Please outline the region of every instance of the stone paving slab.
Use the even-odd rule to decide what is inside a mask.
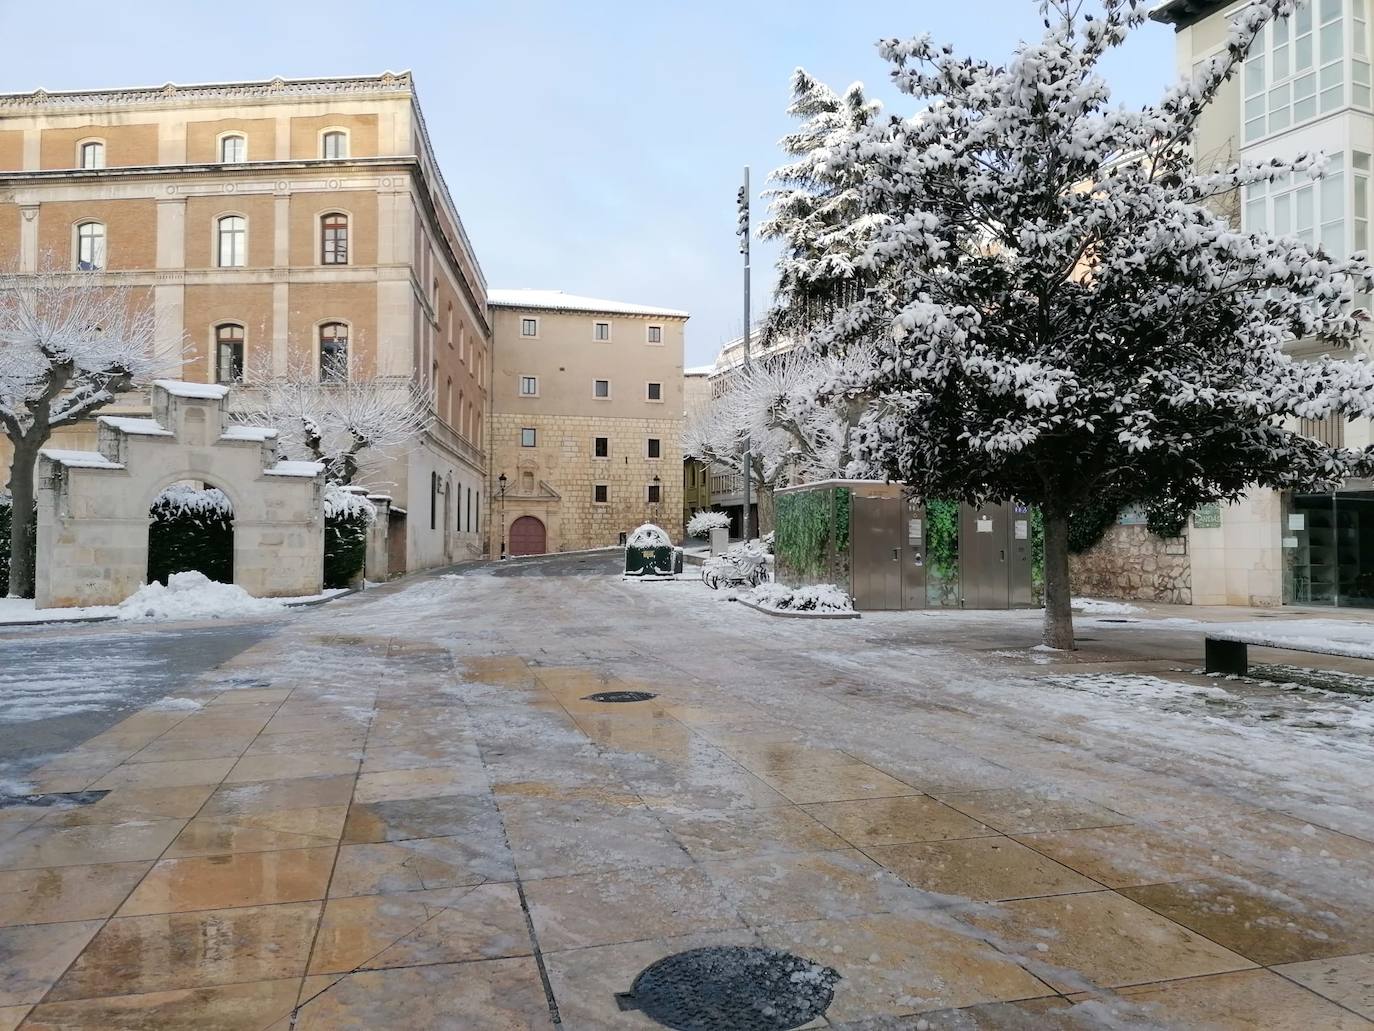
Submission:
[[[1217,1028],[1374,1029],[1373,840],[1292,814],[1354,808],[1338,754],[1312,754],[1324,791],[1295,792],[1290,774],[1238,773],[1241,757],[1141,748],[1110,703],[1063,717],[984,691],[983,682],[1014,681],[1026,693],[1037,663],[998,655],[988,642],[1020,627],[976,616],[916,646],[926,658],[903,666],[898,620],[738,635],[694,584],[666,584],[652,597],[605,579],[469,577],[412,582],[301,617],[183,688],[196,707],[137,712],[67,754],[50,758],[35,780],[109,790],[89,805],[0,813],[0,1029],[583,1028],[593,1030],[660,1026],[614,1002],[650,962],[699,945],[770,945],[833,967],[841,977],[820,1028],[1039,1028],[1143,1025]],[[1168,672],[1192,639],[1120,635],[1073,666]],[[882,662],[857,662],[839,646],[857,634],[897,642]],[[602,690],[649,690],[650,702],[619,704],[585,700]]]

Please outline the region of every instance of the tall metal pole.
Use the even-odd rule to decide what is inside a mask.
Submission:
[[[750,244],[750,169],[745,165],[742,186],[737,194],[739,215],[738,232],[741,238],[740,250],[743,256],[743,349],[742,374],[747,378],[750,370],[751,301],[750,296],[751,283]],[[751,538],[750,523],[751,444],[747,432],[743,444],[742,468],[743,472],[743,494],[742,539],[747,542]]]

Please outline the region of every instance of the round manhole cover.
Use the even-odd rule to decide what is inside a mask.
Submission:
[[[657,694],[641,691],[605,691],[584,696],[582,700],[610,703],[623,703],[645,701],[655,698]]]
[[[622,1009],[636,1009],[664,1026],[681,1031],[785,1031],[803,1026],[823,1014],[832,1001],[834,986],[841,976],[836,971],[793,954],[765,947],[706,947],[670,955],[645,968],[635,979],[630,992],[617,997]]]

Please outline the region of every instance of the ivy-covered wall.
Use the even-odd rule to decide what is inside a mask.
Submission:
[[[777,581],[794,587],[822,583],[834,583],[848,590],[851,505],[851,493],[848,488],[818,487],[811,490],[791,491],[775,495],[775,574]]]

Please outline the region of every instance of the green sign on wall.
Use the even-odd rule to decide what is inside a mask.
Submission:
[[[1201,529],[1206,528],[1221,528],[1221,508],[1219,502],[1202,505],[1195,509],[1192,518],[1193,527]]]

